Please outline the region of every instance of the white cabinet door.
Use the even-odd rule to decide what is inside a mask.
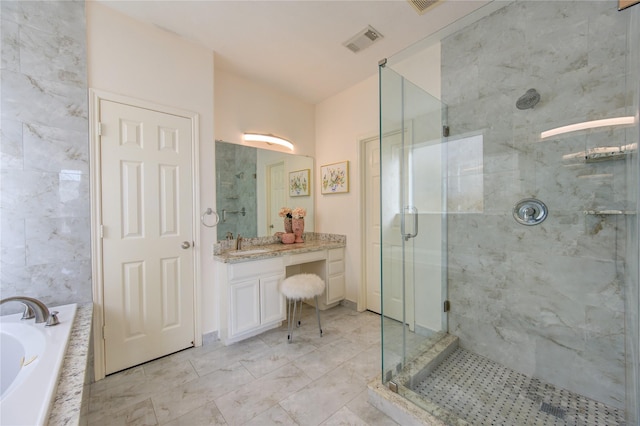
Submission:
[[[284,275],[277,275],[260,279],[260,301],[261,323],[265,324],[276,321],[281,321],[285,319],[285,304],[283,295],[280,292],[278,287]]]
[[[327,266],[326,295],[326,304],[329,305],[340,301],[345,298],[345,284],[344,261],[344,249],[342,248],[328,250]]]
[[[230,285],[230,337],[253,329],[261,325],[260,310],[260,281],[256,279],[235,283]]]

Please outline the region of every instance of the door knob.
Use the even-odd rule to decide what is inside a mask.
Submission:
[[[184,241],[181,246],[183,250],[184,249],[187,249],[191,247],[191,245],[188,241]]]

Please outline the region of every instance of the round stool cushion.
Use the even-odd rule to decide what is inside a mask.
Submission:
[[[284,279],[280,285],[280,292],[290,299],[304,299],[313,297],[321,294],[325,288],[325,283],[318,275],[312,274],[297,274]]]

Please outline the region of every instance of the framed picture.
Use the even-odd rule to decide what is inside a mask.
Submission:
[[[310,169],[304,169],[302,170],[294,171],[289,173],[289,196],[293,197],[298,196],[310,196]]]
[[[622,10],[626,8],[634,5],[640,3],[640,0],[619,0],[618,5],[618,10]]]
[[[349,161],[344,161],[342,162],[321,166],[321,193],[326,194],[345,193],[349,192]]]

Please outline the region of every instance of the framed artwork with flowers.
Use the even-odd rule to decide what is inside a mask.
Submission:
[[[302,170],[294,171],[289,173],[289,196],[293,197],[298,196],[310,196],[310,169],[304,169]]]
[[[321,194],[327,194],[345,193],[349,192],[349,162],[347,161],[340,162],[321,166]]]

